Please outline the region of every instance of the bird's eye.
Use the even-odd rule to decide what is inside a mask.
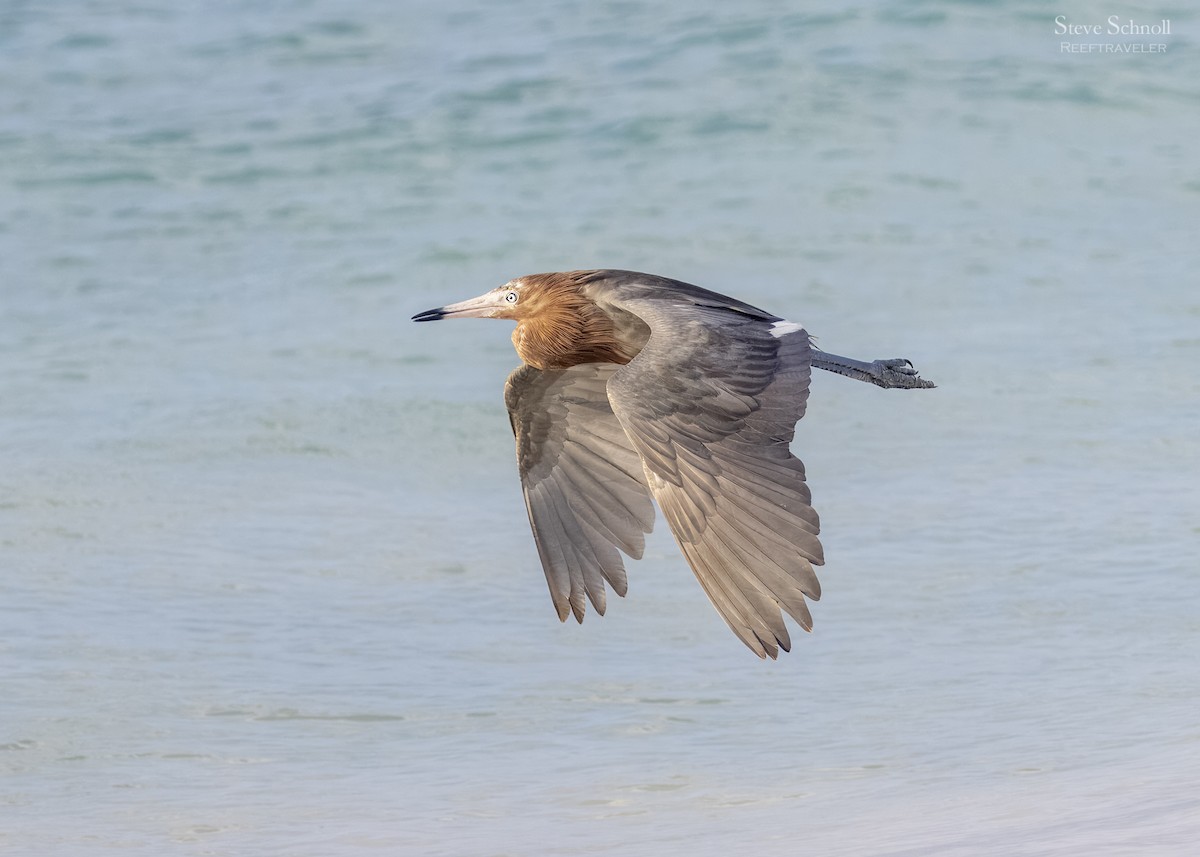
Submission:
[[[518,299],[518,294],[514,291],[510,291],[506,293],[504,300],[511,304],[515,304]]]

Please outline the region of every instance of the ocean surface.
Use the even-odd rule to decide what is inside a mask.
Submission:
[[[986,2],[336,2],[17,2],[0,2],[0,853],[19,855],[677,855],[1189,855],[1200,840],[1200,16],[1186,4]],[[409,323],[412,313],[478,294],[523,273],[589,267],[644,269],[729,293],[806,325],[825,350],[866,359],[909,357],[938,390],[889,391],[819,372],[793,447],[806,462],[827,552],[814,628],[777,662],[756,660],[712,610],[662,522],[605,618],[556,622],[527,526],[500,389],[515,360],[506,322]],[[1111,14],[1144,25],[1170,19],[1170,35],[1056,35],[1055,19],[1103,25]],[[1160,49],[1072,51],[1090,43]]]

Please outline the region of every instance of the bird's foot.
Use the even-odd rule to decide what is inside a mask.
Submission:
[[[906,389],[927,388],[935,388],[937,384],[919,377],[919,373],[908,359],[900,358],[876,360],[872,362],[869,374],[871,382],[883,388],[902,388]]]
[[[867,362],[832,354],[814,349],[812,355],[812,366],[848,377],[872,383],[883,388],[900,388],[905,389],[934,388],[935,384],[919,377],[918,372],[908,360],[901,358],[878,360]]]

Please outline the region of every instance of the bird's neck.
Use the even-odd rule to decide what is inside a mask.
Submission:
[[[577,295],[559,294],[556,299],[541,306],[536,314],[519,322],[513,334],[513,344],[518,354],[525,363],[544,370],[563,369],[579,364],[596,362],[627,363],[639,349],[631,350],[619,341],[612,322],[594,303]]]

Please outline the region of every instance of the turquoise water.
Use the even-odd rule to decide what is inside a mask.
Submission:
[[[793,855],[1189,854],[1200,835],[1200,486],[1200,298],[1195,233],[1200,217],[1200,16],[1180,8],[1021,3],[695,4],[280,2],[152,5],[102,1],[0,6],[0,848],[15,854]],[[866,358],[909,356],[939,390],[893,393],[820,373],[794,446],[807,464],[828,555],[815,629],[776,664],[756,661],[713,612],[662,525],[630,572],[630,595],[579,626],[555,622],[522,507],[500,387],[515,361],[503,322],[410,325],[409,315],[536,271],[599,266],[645,269],[727,292],[806,324],[828,351]],[[1063,54],[1054,16],[1088,23],[1111,15],[1172,23],[1171,37],[1098,41],[1166,43],[1163,54]]]

